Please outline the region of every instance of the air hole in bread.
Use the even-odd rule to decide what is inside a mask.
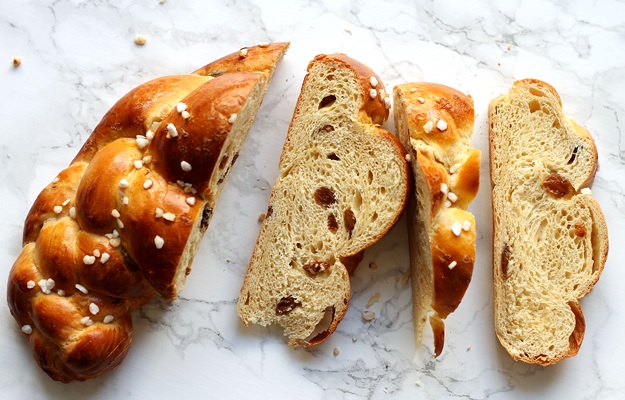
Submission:
[[[372,184],[373,178],[373,172],[370,170],[369,169],[367,176],[367,178],[368,184]]]
[[[335,161],[340,161],[340,159],[334,152],[327,155],[328,160],[329,159]]]
[[[537,111],[541,110],[541,106],[539,101],[535,100],[531,100],[528,105],[529,107],[530,113],[533,113]]]
[[[553,122],[552,125],[554,128],[559,129],[561,128],[561,125],[559,119],[556,118]]]
[[[332,81],[334,79],[334,75],[332,74],[330,74],[326,76],[326,79]]]
[[[575,146],[573,150],[570,158],[567,163],[568,164],[570,165],[571,164],[576,160],[578,150],[578,146]]]
[[[359,210],[362,204],[362,196],[359,190],[355,194],[353,202],[353,205],[356,210]]]
[[[376,212],[375,211],[372,215],[370,220],[372,221],[370,222],[374,222],[376,221],[378,217],[378,213]]]
[[[330,334],[329,330],[334,320],[335,308],[332,306],[328,306],[324,311],[322,319],[318,322],[313,331],[308,337],[305,341],[312,345],[315,344],[320,343]]]
[[[324,132],[329,133],[334,131],[335,130],[333,126],[328,124],[326,125],[325,125],[319,129],[319,132]]]
[[[338,224],[336,218],[334,214],[329,214],[328,217],[327,225],[329,230],[333,233],[336,233],[338,230]]]
[[[250,297],[250,293],[248,290],[246,297],[245,303],[244,303],[246,306],[249,305]]]
[[[336,96],[332,95],[327,95],[329,96],[326,96],[320,101],[318,109],[319,108],[320,109],[328,107],[332,105],[336,100]]]
[[[529,90],[530,93],[535,96],[540,97],[546,97],[546,94],[542,91],[533,87],[530,87]]]

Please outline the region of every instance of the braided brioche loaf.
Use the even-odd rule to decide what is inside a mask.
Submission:
[[[475,218],[466,209],[475,197],[479,188],[480,151],[471,146],[474,116],[473,102],[470,97],[449,87],[431,83],[408,83],[394,87],[395,124],[400,140],[411,156],[415,187],[408,209],[409,219],[408,223],[412,278],[413,317],[416,345],[421,345],[423,330],[428,316],[434,335],[434,356],[441,355],[444,343],[444,319],[458,307],[470,282],[475,260]]]
[[[278,323],[283,327],[291,345],[308,346],[321,343],[333,332],[346,313],[350,297],[350,275],[362,257],[362,251],[383,236],[399,218],[406,203],[410,179],[404,151],[396,138],[378,126],[388,118],[390,103],[381,81],[370,68],[344,55],[318,55],[309,65],[282,153],[279,166],[280,174],[272,190],[267,216],[262,225],[241,291],[238,304],[238,314],[246,325],[251,322],[263,325]]]
[[[560,97],[553,87],[539,80],[525,79],[514,83],[509,92],[493,100],[489,106],[490,129],[490,155],[493,205],[493,259],[495,326],[498,339],[514,360],[549,365],[578,353],[584,335],[585,323],[579,301],[596,283],[604,267],[608,251],[608,235],[606,223],[599,204],[593,198],[588,187],[592,183],[597,167],[597,150],[590,134],[563,113]]]
[[[132,323],[130,311],[146,303],[155,292],[170,300],[175,298],[183,286],[195,253],[228,174],[258,110],[276,64],[284,56],[288,42],[247,48],[216,61],[190,74],[159,78],[137,87],[116,103],[100,122],[69,167],[62,171],[38,196],[26,219],[23,238],[24,246],[10,272],[7,291],[10,311],[31,344],[36,361],[49,376],[58,381],[86,380],[113,369],[124,359],[131,341]]]

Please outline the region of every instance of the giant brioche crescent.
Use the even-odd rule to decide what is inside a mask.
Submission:
[[[604,267],[608,251],[608,234],[605,220],[600,207],[588,190],[597,169],[597,150],[589,133],[564,114],[559,94],[547,83],[531,79],[516,81],[509,92],[493,100],[490,105],[490,154],[493,208],[493,258],[495,325],[497,335],[502,345],[515,360],[548,365],[577,354],[584,336],[585,324],[579,301],[596,283]]]
[[[410,179],[404,151],[396,138],[378,126],[388,117],[390,101],[381,81],[370,68],[344,55],[320,55],[310,62],[282,153],[279,166],[280,173],[270,196],[267,216],[262,225],[240,294],[237,311],[243,322],[265,325],[276,323],[282,326],[290,344],[297,346],[308,346],[320,343],[334,331],[346,312],[350,296],[350,274],[358,264],[363,250],[383,236],[399,218],[406,202]]]
[[[127,354],[132,335],[131,310],[145,304],[156,291],[167,299],[174,299],[182,288],[201,238],[206,229],[226,178],[256,115],[277,62],[284,56],[288,42],[247,48],[216,61],[190,74],[158,78],[134,89],[117,102],[103,118],[69,167],[63,170],[38,196],[27,217],[24,229],[23,248],[9,275],[7,294],[10,310],[31,345],[35,359],[43,370],[54,379],[65,382],[89,379],[115,368]]]
[[[475,218],[466,210],[479,189],[480,163],[481,152],[471,146],[474,116],[473,100],[468,96],[454,89],[442,85],[430,83],[407,83],[394,87],[395,124],[400,140],[411,156],[415,187],[407,210],[412,279],[413,319],[416,345],[421,345],[423,330],[428,319],[434,332],[434,356],[441,355],[444,343],[444,319],[459,306],[470,282],[475,260]]]

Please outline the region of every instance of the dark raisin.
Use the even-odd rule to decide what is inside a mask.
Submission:
[[[278,303],[276,307],[276,314],[281,315],[285,315],[292,311],[295,307],[300,306],[301,306],[301,303],[296,300],[293,296],[289,296],[282,298]]]
[[[574,191],[574,189],[570,182],[564,177],[560,175],[553,173],[546,178],[543,182],[542,185],[549,193],[558,198],[562,197],[569,194]]]
[[[335,153],[331,153],[329,154],[328,154],[327,158],[334,161],[340,161],[340,159]]]
[[[212,210],[210,207],[206,207],[203,211],[202,218],[200,226],[201,231],[205,231],[208,227],[212,212]]]
[[[319,132],[328,132],[326,133],[332,132],[334,131],[334,127],[331,125],[325,125],[319,129]]]
[[[321,187],[316,190],[314,195],[316,203],[324,208],[328,208],[337,202],[335,194],[330,188],[325,187]]]
[[[327,222],[328,228],[332,233],[336,233],[338,229],[338,224],[334,214],[330,214],[329,216],[328,214],[328,220]]]
[[[509,259],[512,253],[510,247],[506,244],[502,252],[501,261],[501,268],[502,276],[504,280],[508,278],[508,269]]]
[[[352,236],[352,232],[355,226],[357,221],[356,217],[354,213],[351,209],[347,209],[344,213],[344,222],[345,228],[348,233],[350,239]]]
[[[321,262],[315,261],[317,262],[312,262],[307,264],[302,267],[305,271],[312,275],[316,275],[320,272],[324,271],[329,268],[330,268],[330,264],[325,262]]]
[[[269,206],[265,216],[265,220],[266,219],[270,218],[273,212],[273,210],[272,206]]]
[[[579,237],[584,237],[586,234],[586,229],[583,224],[577,223],[574,226],[575,235]]]

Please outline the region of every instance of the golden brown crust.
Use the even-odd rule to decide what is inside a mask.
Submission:
[[[124,358],[132,341],[132,321],[130,311],[146,303],[156,291],[168,299],[174,299],[181,288],[176,277],[189,272],[195,250],[220,191],[213,183],[221,184],[224,178],[213,180],[225,142],[240,111],[246,114],[237,130],[237,150],[242,143],[260,103],[276,64],[287,49],[289,43],[252,47],[245,58],[235,53],[190,74],[158,78],[134,89],[119,100],[103,118],[69,167],[65,169],[37,197],[26,219],[23,236],[24,246],[9,274],[7,297],[10,311],[29,340],[36,360],[42,369],[54,379],[64,382],[90,379],[115,368]],[[177,110],[178,102],[185,102],[186,110]],[[177,128],[175,136],[167,127],[171,123]],[[244,109],[254,92],[253,104]]]
[[[475,259],[475,218],[466,209],[477,194],[479,187],[480,151],[471,147],[471,138],[473,131],[473,102],[470,97],[456,90],[442,85],[430,83],[409,83],[394,87],[395,107],[395,125],[401,141],[416,159],[412,163],[416,186],[408,212],[413,294],[413,314],[416,343],[420,345],[423,327],[428,318],[434,331],[435,343],[434,357],[440,355],[444,341],[444,319],[458,307],[470,283]]]

